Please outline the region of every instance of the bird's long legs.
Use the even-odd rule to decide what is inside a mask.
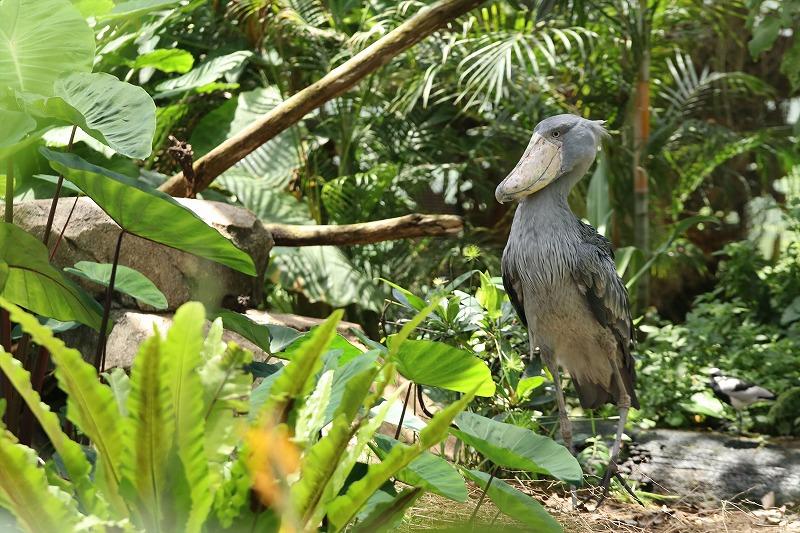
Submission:
[[[563,391],[560,380],[560,372],[552,350],[545,347],[540,347],[540,351],[543,362],[550,372],[553,377],[556,398],[559,414],[559,425],[563,443],[574,457],[575,449],[572,440],[572,426],[567,414],[566,405]],[[573,509],[577,508],[578,503],[576,489],[575,485],[570,485],[570,490]],[[531,353],[534,345],[533,340],[531,337]]]
[[[613,365],[615,376],[615,380],[619,387],[619,398],[617,405],[619,412],[619,418],[614,442],[612,447],[610,461],[605,473],[601,486],[603,490],[597,504],[597,509],[601,506],[607,496],[609,491],[611,478],[615,476],[625,489],[637,502],[642,503],[618,473],[618,463],[622,437],[627,419],[628,411],[630,407],[630,398],[624,387],[621,375],[617,366]]]

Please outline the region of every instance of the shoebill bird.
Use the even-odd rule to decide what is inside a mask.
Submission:
[[[716,397],[722,401],[732,406],[735,410],[737,415],[738,429],[740,436],[742,432],[742,410],[748,407],[752,404],[762,400],[774,400],[776,395],[764,388],[736,377],[723,375],[719,368],[711,368],[709,372],[710,377],[709,384]]]
[[[570,191],[592,165],[603,137],[607,135],[600,121],[591,121],[567,113],[547,118],[538,124],[520,160],[511,172],[496,188],[496,199],[501,203],[519,201],[502,259],[502,275],[505,288],[521,320],[528,328],[531,358],[537,346],[543,363],[553,376],[562,438],[565,445],[574,454],[571,428],[559,375],[559,366],[569,373],[583,408],[596,409],[607,403],[614,403],[619,410],[619,420],[609,466],[604,479],[602,501],[607,493],[611,475],[623,481],[616,471],[621,439],[629,408],[639,406],[634,388],[635,378],[634,362],[631,355],[633,331],[626,288],[616,271],[613,252],[609,241],[574,215],[566,202]],[[572,487],[573,506],[577,500]]]

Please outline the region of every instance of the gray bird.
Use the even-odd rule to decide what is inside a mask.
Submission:
[[[538,124],[524,153],[514,169],[496,188],[496,199],[501,203],[519,201],[502,259],[502,275],[505,288],[520,318],[528,327],[531,355],[537,346],[543,362],[553,376],[562,438],[566,446],[574,453],[571,428],[559,376],[559,366],[571,376],[582,407],[594,409],[611,402],[619,408],[619,421],[610,461],[603,484],[603,498],[607,492],[611,476],[615,475],[622,434],[629,407],[640,408],[634,388],[635,372],[632,355],[633,331],[626,288],[616,271],[613,252],[609,241],[573,214],[567,201],[570,190],[587,172],[606,133],[600,121],[592,121],[570,114],[549,117]],[[577,501],[573,487],[573,505]]]
[[[742,434],[742,416],[741,411],[756,402],[764,400],[774,400],[776,395],[764,388],[736,377],[723,375],[719,368],[710,368],[709,373],[710,377],[709,384],[716,397],[730,405],[735,409],[737,416],[739,434]]]

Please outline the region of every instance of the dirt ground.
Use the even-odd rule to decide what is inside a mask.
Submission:
[[[593,504],[581,504],[579,510],[573,511],[568,497],[553,491],[553,487],[544,487],[533,482],[505,480],[534,497],[562,524],[566,532],[585,533],[596,532],[631,533],[737,533],[753,532],[776,533],[800,533],[800,516],[798,506],[765,509],[753,502],[720,502],[717,507],[703,508],[682,504],[679,500],[668,503],[647,503],[645,507],[616,498],[608,499],[598,511]],[[476,516],[474,523],[470,526],[470,518],[480,497],[480,490],[471,486],[469,501],[459,503],[431,494],[424,495],[409,512],[399,530],[404,532],[421,531],[483,532],[500,533],[532,530],[507,518],[486,498]],[[584,500],[592,494],[580,490],[579,497]]]

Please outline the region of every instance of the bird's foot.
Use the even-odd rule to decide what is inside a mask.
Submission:
[[[607,498],[609,491],[612,477],[616,479],[629,495],[640,505],[644,507],[643,503],[620,474],[615,460],[613,458],[609,463],[609,464],[600,487],[603,489],[595,507],[595,510],[599,509]]]

